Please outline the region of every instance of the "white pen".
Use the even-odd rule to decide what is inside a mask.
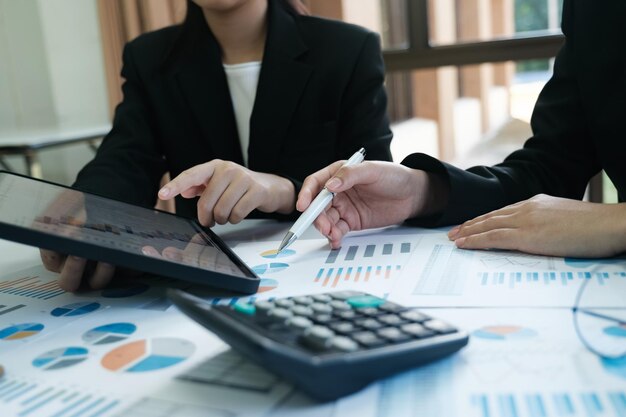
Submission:
[[[303,212],[287,233],[281,243],[278,249],[279,253],[290,245],[300,237],[303,232],[307,230],[314,221],[331,201],[334,197],[335,193],[329,191],[324,187],[317,196],[311,203],[307,209]],[[347,160],[343,167],[355,165],[360,163],[364,160],[365,154],[365,149],[361,148]]]

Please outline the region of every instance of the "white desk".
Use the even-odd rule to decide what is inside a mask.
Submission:
[[[444,360],[380,382],[355,395],[333,403],[316,404],[279,381],[263,376],[271,388],[254,392],[189,380],[188,376],[203,361],[224,349],[210,334],[177,313],[143,309],[124,300],[84,294],[73,295],[65,294],[48,301],[49,307],[23,308],[19,317],[12,320],[9,314],[0,317],[0,330],[20,322],[46,323],[50,336],[33,337],[38,343],[22,343],[20,349],[2,351],[8,342],[0,339],[0,363],[7,365],[8,375],[0,383],[0,417],[17,415],[14,397],[21,395],[19,390],[34,386],[33,392],[49,392],[36,400],[48,401],[38,409],[19,408],[25,417],[49,417],[61,411],[48,412],[53,401],[66,408],[81,398],[93,408],[81,412],[82,404],[58,417],[122,416],[127,417],[152,416],[195,417],[200,415],[219,416],[257,416],[268,415],[284,417],[399,416],[553,417],[600,416],[624,416],[626,412],[626,363],[605,363],[584,349],[574,332],[569,307],[532,308],[504,306],[495,298],[492,308],[435,308],[424,310],[468,330],[472,335],[470,345],[458,354]],[[196,359],[164,370],[143,373],[111,372],[102,369],[114,348],[126,346],[127,341],[98,346],[88,344],[83,336],[97,326],[115,322],[135,322],[139,328],[129,341],[142,338],[177,337],[193,340]],[[280,241],[289,224],[258,220],[246,221],[239,225],[217,226],[214,230],[229,243]],[[397,228],[394,233],[416,238],[417,249],[401,279],[410,281],[405,292],[415,291],[417,281],[424,279],[426,268],[420,257],[434,259],[429,246],[419,246],[443,233],[409,228]],[[36,356],[67,346],[88,347],[92,356],[81,364],[63,369],[44,371],[30,364]],[[0,240],[0,267],[3,275],[38,262],[38,250]],[[81,318],[50,318],[49,309],[86,300],[107,304],[107,308]],[[580,268],[594,275],[606,267],[613,278],[626,280],[626,261]],[[536,286],[538,293],[549,286],[561,285],[560,280],[544,282],[543,275],[539,281],[529,281],[528,286]],[[360,236],[377,245],[386,241],[382,234],[371,233]],[[311,228],[302,239],[312,242],[322,237]],[[0,304],[15,304],[16,297],[4,295],[0,289]],[[495,290],[508,291],[508,286],[493,282]],[[502,256],[508,262],[532,259]],[[488,262],[504,262],[488,254]],[[471,294],[458,295],[459,300],[471,298]],[[121,361],[127,351],[117,351]],[[521,298],[528,297],[528,291],[519,293]],[[555,260],[545,260],[547,264],[555,264]],[[485,252],[471,252],[480,257]],[[438,248],[438,257],[445,252]],[[225,380],[233,376],[224,373]]]
[[[111,129],[110,124],[92,126],[72,126],[6,130],[0,131],[0,166],[7,170],[13,171],[3,157],[13,155],[18,155],[23,157],[25,161],[28,175],[38,178],[42,178],[42,171],[38,156],[38,152],[46,149],[82,143],[88,143],[93,149],[97,148],[98,140],[104,137]]]

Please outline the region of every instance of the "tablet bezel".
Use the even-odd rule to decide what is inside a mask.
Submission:
[[[109,200],[123,205],[127,205],[181,219],[192,223],[193,227],[205,233],[212,243],[228,257],[246,276],[237,276],[186,265],[141,254],[136,254],[62,236],[55,235],[34,229],[0,221],[0,238],[65,254],[70,254],[92,260],[110,263],[114,265],[157,275],[161,275],[194,283],[248,294],[252,294],[257,291],[260,283],[260,277],[242,261],[222,240],[218,235],[208,228],[204,227],[194,219],[180,216],[160,210],[139,206],[94,193],[81,190],[56,183],[0,169],[0,175],[10,175],[65,189],[69,189],[87,195],[91,195]]]

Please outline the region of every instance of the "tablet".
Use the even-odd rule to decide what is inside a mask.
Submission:
[[[207,228],[202,227],[197,221],[157,210],[140,207],[56,184],[0,170],[0,238],[97,261],[103,261],[119,266],[193,282],[219,288],[246,293],[256,293],[260,280],[217,235]]]

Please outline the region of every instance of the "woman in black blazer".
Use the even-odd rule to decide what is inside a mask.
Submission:
[[[300,209],[306,208],[321,183],[339,194],[333,201],[333,207],[315,223],[322,233],[329,236],[333,247],[339,246],[343,235],[350,230],[389,225],[409,219],[420,225],[439,226],[466,222],[450,231],[449,236],[459,247],[467,249],[500,248],[546,255],[584,257],[605,257],[626,253],[626,135],[624,127],[626,116],[626,29],[622,21],[626,13],[626,2],[622,0],[589,1],[585,0],[564,0],[562,25],[565,42],[555,61],[554,74],[539,96],[532,118],[533,135],[520,150],[515,151],[501,163],[492,167],[478,166],[463,170],[423,154],[409,155],[401,165],[373,162],[342,170],[335,179],[329,179],[339,168],[336,164],[313,175],[303,186],[298,203]],[[619,204],[600,204],[580,201],[591,178],[604,170],[618,191]]]
[[[195,166],[194,175],[202,174],[203,181],[184,193],[185,197],[203,195],[197,209],[197,199],[176,198],[177,214],[198,217],[204,225],[215,222],[238,221],[252,211],[288,215],[295,212],[295,199],[304,177],[334,160],[347,158],[361,147],[366,147],[368,159],[390,160],[389,144],[392,136],[388,125],[383,66],[378,35],[350,24],[301,15],[282,0],[197,0],[189,3],[185,23],[140,36],[125,46],[123,61],[124,99],[116,110],[112,128],[93,159],[79,173],[75,187],[151,208],[155,204],[160,180],[167,171],[174,177]],[[260,62],[260,71],[249,124],[236,119],[224,65]],[[47,268],[61,273],[61,287],[73,291],[79,285],[86,261],[43,251],[42,257]],[[99,265],[88,281],[94,288],[106,285],[113,273],[113,266]],[[249,145],[242,152],[240,126],[249,127]]]

